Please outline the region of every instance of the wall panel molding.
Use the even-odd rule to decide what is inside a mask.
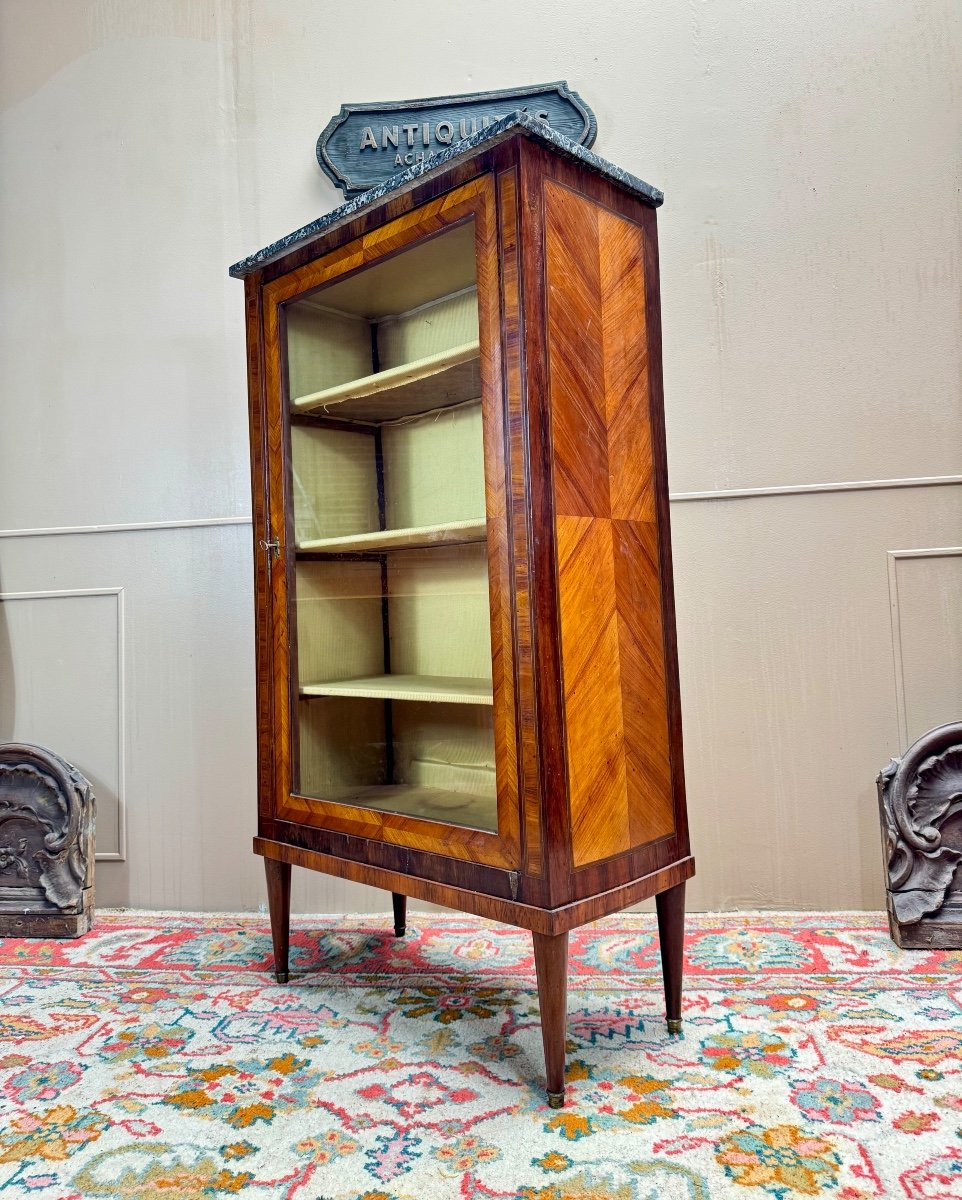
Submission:
[[[122,586],[98,588],[15,592],[0,592],[0,603],[33,600],[83,598],[97,596],[114,596],[116,604],[117,671],[117,707],[118,719],[117,742],[117,851],[98,852],[95,856],[97,861],[124,862],[127,857],[126,826],[126,708],[125,683],[125,590]],[[51,748],[59,751],[58,747]]]
[[[237,517],[219,517],[165,521],[59,527],[44,527],[24,529],[0,529],[0,538],[13,538],[130,532],[148,532],[179,529],[191,529],[216,526],[251,525],[251,519],[248,515]]]
[[[679,503],[771,497],[825,493],[947,486],[962,486],[962,475],[918,477],[770,486],[739,489],[725,489],[670,493],[670,502]],[[144,532],[251,524],[251,516],[235,516],[147,522],[11,529],[0,529],[0,538],[23,538],[133,532]]]
[[[710,491],[671,493],[670,500],[676,503],[697,501],[724,500],[794,495],[854,491],[867,491],[900,488],[917,488],[962,485],[962,475],[896,478],[891,479],[846,481],[738,489],[725,489]]]
[[[906,749],[914,739],[910,735],[905,689],[905,666],[903,654],[902,615],[900,604],[898,573],[898,562],[907,560],[951,558],[962,556],[962,546],[893,550],[888,552],[888,582],[891,617],[892,642],[898,727],[902,750]],[[952,719],[954,714],[947,714],[945,720]]]

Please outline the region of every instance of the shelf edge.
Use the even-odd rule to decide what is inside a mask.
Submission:
[[[317,392],[298,397],[291,401],[291,410],[296,413],[365,398],[382,392],[401,388],[480,357],[480,342],[476,339],[438,353]]]
[[[449,545],[483,541],[486,535],[487,520],[484,516],[474,519],[416,527],[410,527],[305,541],[297,544],[296,551],[310,553],[369,552],[423,548],[429,548],[435,545]],[[476,537],[463,536],[475,532]]]

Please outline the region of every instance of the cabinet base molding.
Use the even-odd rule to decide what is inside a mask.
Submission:
[[[695,860],[689,856],[648,875],[608,891],[553,909],[544,909],[425,879],[257,837],[253,839],[253,851],[268,860],[303,867],[487,918],[546,935],[560,934],[653,897],[686,881],[695,874]]]

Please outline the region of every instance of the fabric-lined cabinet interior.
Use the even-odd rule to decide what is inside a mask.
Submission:
[[[493,831],[497,828],[483,442],[474,224],[471,220],[286,305],[296,586],[292,617],[296,627],[295,791],[304,796]]]

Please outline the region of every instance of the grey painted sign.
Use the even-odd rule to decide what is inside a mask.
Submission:
[[[589,147],[594,143],[597,128],[593,112],[563,81],[520,88],[398,102],[345,104],[319,136],[316,151],[318,163],[347,197],[357,194],[418,163],[483,129],[511,112],[522,110],[574,142]]]

